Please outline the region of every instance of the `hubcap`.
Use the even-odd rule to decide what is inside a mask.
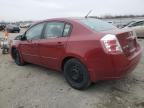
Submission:
[[[79,78],[79,70],[77,69],[72,69],[72,77],[75,81],[76,80]]]
[[[69,75],[70,77],[73,82],[80,83],[83,79],[83,75],[81,71],[79,66],[77,65],[73,66],[72,65]]]

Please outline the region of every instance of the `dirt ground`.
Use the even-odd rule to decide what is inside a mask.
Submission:
[[[120,80],[112,81],[101,81],[94,84],[89,88],[83,91],[79,91],[71,88],[66,82],[62,74],[36,65],[28,64],[24,66],[20,67],[16,65],[9,55],[2,55],[0,52],[0,108],[144,108],[144,52],[141,61],[137,68],[130,74],[124,78]],[[139,40],[139,41],[143,47],[144,45],[144,38],[143,40]],[[19,34],[10,34],[11,36],[15,36]]]

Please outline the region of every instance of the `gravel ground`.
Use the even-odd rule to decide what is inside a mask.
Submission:
[[[89,88],[87,90],[81,91],[75,90],[70,87],[66,82],[64,79],[63,75],[57,72],[35,65],[29,64],[21,67],[17,66],[11,58],[10,55],[2,55],[0,52],[0,108],[144,108],[144,52],[142,58],[142,59],[140,63],[136,69],[130,74],[124,78],[120,80],[112,81],[101,81],[94,84]],[[144,45],[144,40],[139,40],[139,41],[143,47]],[[18,35],[16,34],[10,34],[12,37]]]

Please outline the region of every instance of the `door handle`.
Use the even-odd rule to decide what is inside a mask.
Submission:
[[[31,40],[27,40],[27,42],[31,43],[33,41]]]
[[[57,45],[59,46],[63,46],[65,45],[61,42],[57,42]]]
[[[40,45],[37,43],[32,44],[35,46],[36,46]]]

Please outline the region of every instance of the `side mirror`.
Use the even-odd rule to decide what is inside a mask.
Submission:
[[[26,32],[22,35],[21,36],[21,41],[27,40],[26,33]]]
[[[22,36],[21,34],[21,41],[26,40],[28,39],[26,37],[24,33]]]
[[[22,36],[24,35],[20,35],[16,36],[14,40],[22,40]]]
[[[22,40],[20,41],[26,40],[26,38],[24,34],[22,35],[18,35],[17,38],[16,36],[14,40]]]

